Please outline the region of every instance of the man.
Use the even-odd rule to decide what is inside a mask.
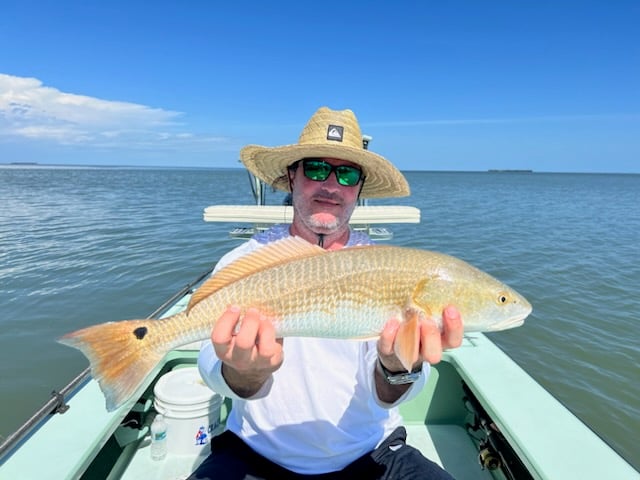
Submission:
[[[391,317],[377,341],[355,341],[313,338],[277,339],[271,321],[259,311],[250,308],[241,319],[239,306],[230,306],[214,326],[210,341],[203,344],[198,363],[203,378],[213,390],[233,399],[233,407],[227,422],[227,431],[212,441],[212,453],[190,478],[244,479],[353,478],[451,479],[447,473],[406,444],[397,405],[417,395],[425,383],[430,363],[438,363],[443,349],[460,346],[462,338],[462,322],[456,309],[452,306],[445,308],[442,333],[431,321],[421,321],[418,358],[409,374],[394,353],[394,342],[401,320]],[[335,111],[322,107],[314,114],[302,132],[298,144],[277,147],[247,146],[241,150],[241,159],[249,171],[268,184],[291,193],[294,213],[291,225],[278,225],[258,235],[221,258],[217,269],[266,243],[294,235],[330,250],[371,243],[365,233],[349,231],[349,219],[359,198],[407,196],[409,188],[405,178],[388,160],[363,148],[361,131],[351,110]]]

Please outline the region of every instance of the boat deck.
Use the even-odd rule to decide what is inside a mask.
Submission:
[[[486,441],[487,428],[503,437],[514,450],[509,458],[523,465],[523,471],[512,478],[556,479],[580,478],[586,480],[608,478],[629,480],[640,479],[640,474],[537,383],[483,334],[466,335],[462,347],[444,354],[443,361],[434,367],[427,383],[420,395],[400,408],[408,434],[408,442],[459,479],[506,479],[501,470],[483,470],[478,460],[479,444]],[[196,364],[198,344],[171,352],[130,400],[114,412],[106,412],[104,398],[96,381],[89,380],[68,399],[69,411],[50,417],[20,443],[0,467],[0,478],[113,479],[153,478],[174,480],[187,477],[205,457],[169,455],[161,462],[150,460],[148,426],[153,416],[153,386],[160,376],[172,369]],[[487,422],[479,424],[478,410],[485,411]],[[185,308],[186,298],[173,307],[173,311]],[[224,420],[230,405],[227,399],[221,412]],[[126,426],[138,415],[137,429]]]
[[[461,459],[475,459],[477,455],[476,447],[470,439],[466,431],[461,427],[453,425],[438,425],[428,426],[423,425],[407,425],[408,443],[421,450],[428,458],[442,466],[458,480],[472,480],[493,479],[492,475],[487,470],[482,470],[477,462],[461,461]],[[162,461],[154,461],[150,459],[148,442],[143,442],[138,448],[122,476],[108,477],[134,480],[141,478],[168,479],[174,480],[187,478],[204,459],[204,455],[169,455]]]
[[[454,369],[445,362],[433,369],[426,387],[420,395],[411,402],[402,405],[401,410],[408,436],[408,444],[417,448],[428,458],[440,465],[458,480],[477,480],[503,478],[482,469],[478,461],[478,449],[465,426],[470,414],[463,401],[464,393],[461,381]],[[203,461],[207,454],[207,450],[200,454],[186,455],[169,455],[162,461],[153,461],[150,456],[150,445],[148,437],[137,440],[125,448],[115,467],[110,473],[109,479],[132,479],[144,478],[169,479],[185,479]],[[221,418],[225,419],[232,403],[228,399],[222,407]],[[436,402],[432,397],[437,389],[439,397]],[[182,364],[176,363],[173,368],[180,368]],[[188,357],[195,356],[195,352],[189,352]],[[432,405],[427,410],[424,405]]]

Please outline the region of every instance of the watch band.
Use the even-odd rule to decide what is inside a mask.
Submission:
[[[415,382],[421,377],[422,373],[422,366],[421,364],[410,372],[392,372],[387,369],[381,362],[380,358],[378,358],[378,365],[383,376],[386,382],[392,385],[399,385],[410,384]]]

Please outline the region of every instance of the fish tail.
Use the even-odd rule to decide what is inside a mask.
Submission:
[[[106,400],[107,411],[113,411],[121,405],[133,394],[145,378],[162,359],[169,349],[162,337],[162,322],[153,320],[128,320],[125,321],[105,323],[88,327],[65,335],[57,340],[61,343],[79,349],[90,361],[92,377],[98,382]]]
[[[419,343],[420,329],[419,322],[420,314],[416,309],[408,308],[404,313],[404,318],[399,327],[394,344],[394,352],[406,370],[411,371],[415,362],[417,361],[419,354]]]

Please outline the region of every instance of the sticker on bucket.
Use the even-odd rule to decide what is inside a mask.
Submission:
[[[159,379],[154,388],[154,407],[157,412],[163,414],[168,425],[167,440],[168,452],[177,455],[186,454],[201,453],[209,443],[212,437],[221,432],[220,411],[223,400],[222,396],[212,391],[202,380],[198,371],[197,367],[187,367],[170,371]]]
[[[207,442],[208,435],[207,434],[204,426],[201,426],[198,431],[195,438],[196,440],[196,445],[205,445]]]
[[[221,424],[218,417],[217,422],[213,424],[209,424],[207,428],[203,425],[199,427],[198,431],[195,436],[195,445],[206,445],[210,440],[210,438],[220,433],[221,433]]]

